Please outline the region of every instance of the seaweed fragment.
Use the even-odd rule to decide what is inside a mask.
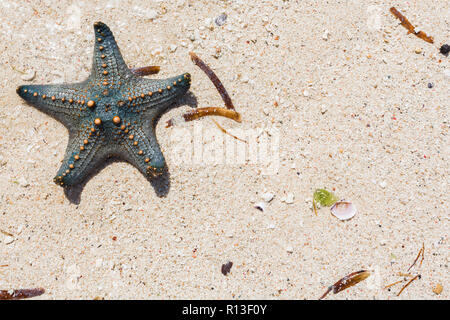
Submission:
[[[230,133],[224,128],[216,121],[213,118],[212,120],[216,125],[223,133],[228,135],[234,138],[235,139],[248,144],[248,141],[242,139],[236,136],[235,136]]]
[[[411,278],[401,289],[398,293],[397,296],[398,296],[414,281],[418,279],[422,279],[420,274],[414,275],[410,274],[409,272],[416,264],[420,257],[421,258],[419,266],[421,266],[424,260],[425,247],[423,242],[422,246],[419,252],[411,266],[408,269],[406,273],[404,273],[400,272],[396,274],[405,278],[385,286],[385,290],[395,285],[403,282],[407,280],[407,278]]]
[[[316,189],[313,195],[313,207],[316,217],[317,215],[317,207],[316,203],[320,204],[320,206],[331,206],[337,202],[338,198],[331,192],[324,189]]]
[[[321,300],[326,297],[327,294],[332,291],[335,295],[341,291],[353,286],[369,277],[370,275],[370,271],[366,270],[359,270],[361,271],[354,272],[349,274],[342,278],[327,289],[327,291],[318,299]]]
[[[420,249],[418,254],[412,265],[407,269],[407,272],[409,272],[412,267],[416,264],[420,256],[421,257],[422,255],[421,263],[420,261],[420,266],[421,266],[424,259],[424,249],[425,251],[424,242],[423,245],[421,249]]]
[[[399,296],[404,290],[407,287],[414,281],[417,279],[420,279],[421,277],[421,275],[419,274],[417,275],[407,282],[398,293],[397,296]]]
[[[182,115],[185,122],[192,121],[202,117],[216,115],[228,118],[236,121],[237,122],[241,122],[241,115],[233,110],[215,107],[206,107],[204,108],[199,108],[191,110]],[[169,119],[166,124],[166,127],[171,127],[175,123],[174,119]]]
[[[331,206],[338,201],[338,198],[331,192],[324,189],[316,189],[313,196],[313,200],[317,203],[318,203],[322,206]]]
[[[405,16],[394,7],[390,7],[390,11],[396,18],[400,20],[401,24],[404,28],[408,30],[408,34],[411,33],[429,43],[434,43],[434,40],[432,36],[428,36],[425,32],[422,31],[416,32],[414,27]]]
[[[210,79],[215,86],[222,98],[224,102],[227,109],[235,110],[234,106],[230,97],[228,93],[223,85],[220,80],[211,68],[202,61],[194,52],[190,52],[189,54],[193,63],[197,65]]]
[[[199,58],[194,52],[189,52],[190,56],[192,60],[209,78],[215,86],[222,98],[225,104],[226,108],[214,107],[197,108],[193,110],[189,111],[181,116],[183,121],[188,122],[202,117],[215,115],[220,116],[231,119],[237,122],[241,123],[241,116],[235,109],[230,97],[227,92],[220,80],[210,67]],[[246,141],[235,136],[229,133],[215,121],[214,122],[216,125],[223,133],[227,134],[236,139],[247,143]],[[166,127],[170,127],[174,125],[176,121],[174,118],[167,120]]]
[[[42,288],[35,288],[31,289],[27,289],[7,290],[0,290],[0,300],[16,300],[30,298],[34,297],[39,296],[45,293],[45,290]]]

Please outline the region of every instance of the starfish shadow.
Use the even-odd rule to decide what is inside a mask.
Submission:
[[[78,205],[81,201],[81,194],[88,181],[109,165],[118,162],[127,162],[119,158],[112,157],[107,159],[98,166],[93,168],[83,181],[77,185],[64,188],[64,193],[67,199],[72,203]],[[165,197],[169,193],[170,187],[170,174],[166,165],[161,175],[154,177],[144,176],[149,181],[158,197]],[[170,106],[168,108],[163,114],[170,110],[186,105],[196,109],[197,105],[197,100],[194,94],[189,91],[186,95]],[[162,115],[162,114],[157,118],[155,118],[154,122],[155,128],[158,123]]]

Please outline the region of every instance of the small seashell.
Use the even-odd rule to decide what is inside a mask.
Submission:
[[[28,70],[30,71],[25,72],[21,77],[22,80],[27,81],[31,81],[35,78],[36,74],[37,73],[33,70]]]
[[[262,199],[267,202],[270,202],[274,197],[275,196],[271,193],[266,193],[262,194]]]
[[[10,236],[6,236],[4,240],[5,244],[10,244],[15,241],[14,237]]]
[[[337,202],[331,207],[331,213],[341,221],[350,219],[355,215],[357,211],[355,206],[350,202],[343,200],[341,200]]]
[[[169,51],[172,53],[176,51],[177,49],[177,45],[173,44],[172,43],[169,47]]]
[[[255,204],[254,208],[255,208],[263,212],[264,212],[266,208],[266,204],[263,202],[259,202]]]
[[[293,193],[288,193],[286,196],[285,202],[288,204],[292,204],[294,201],[294,197]]]

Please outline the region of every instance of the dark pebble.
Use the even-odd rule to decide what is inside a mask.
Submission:
[[[446,44],[442,45],[440,49],[440,53],[446,56],[448,56],[448,55],[450,51],[450,45]]]
[[[230,271],[233,264],[234,263],[230,261],[227,263],[222,265],[221,270],[222,273],[226,276]]]
[[[432,83],[428,83],[428,88],[430,88],[430,89],[434,87],[434,84]]]

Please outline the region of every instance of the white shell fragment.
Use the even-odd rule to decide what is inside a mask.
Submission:
[[[255,204],[254,208],[255,208],[263,212],[264,212],[266,208],[266,204],[263,202],[259,202]]]
[[[332,214],[336,217],[341,221],[350,219],[355,215],[357,211],[355,206],[350,202],[344,200],[340,200],[335,203],[330,209]]]
[[[275,196],[271,193],[266,193],[262,194],[262,199],[267,202],[270,202],[274,197]]]
[[[6,236],[4,240],[5,244],[10,244],[15,240],[14,237],[10,236]]]
[[[36,72],[33,70],[28,70],[28,71],[24,73],[21,77],[22,80],[26,81],[30,81],[34,79],[36,75]]]

